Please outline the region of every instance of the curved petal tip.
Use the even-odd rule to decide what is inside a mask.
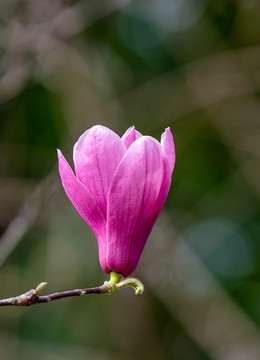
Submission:
[[[171,170],[172,173],[174,168],[175,162],[175,146],[173,136],[171,131],[169,127],[167,128],[166,128],[164,133],[162,134],[161,139],[161,144],[168,158],[170,164]]]

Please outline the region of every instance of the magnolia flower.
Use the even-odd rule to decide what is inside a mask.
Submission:
[[[149,136],[143,136],[133,127],[129,128],[121,138],[115,133],[106,127],[98,125],[86,131],[78,140],[74,146],[73,155],[76,176],[60,151],[58,149],[59,170],[63,186],[68,197],[81,216],[91,228],[95,234],[98,242],[100,264],[104,272],[109,273],[113,271],[129,276],[137,266],[148,237],[159,214],[165,202],[170,186],[175,160],[175,151],[173,137],[168,127],[161,137],[161,143]]]

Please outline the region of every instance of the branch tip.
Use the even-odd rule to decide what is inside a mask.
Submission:
[[[38,294],[43,290],[41,289],[45,288],[48,283],[46,282],[41,282],[36,288],[35,290],[36,294]]]
[[[135,278],[127,278],[123,280],[116,285],[118,290],[119,289],[126,287],[133,287],[134,290],[136,295],[138,294],[142,294],[144,291],[144,286],[141,281]]]

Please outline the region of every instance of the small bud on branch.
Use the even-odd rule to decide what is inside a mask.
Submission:
[[[129,278],[122,280],[122,275],[112,271],[110,274],[110,281],[105,281],[105,283],[99,287],[80,289],[68,290],[70,291],[57,292],[47,295],[40,296],[39,293],[47,284],[46,282],[42,282],[34,289],[32,289],[21,295],[14,297],[0,300],[0,306],[26,306],[26,307],[42,303],[46,303],[68,297],[79,296],[90,294],[109,294],[125,287],[133,287],[135,291],[135,294],[142,294],[144,290],[143,284],[137,279],[133,278]]]

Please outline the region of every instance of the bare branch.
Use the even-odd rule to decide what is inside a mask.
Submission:
[[[109,288],[104,285],[98,287],[81,289],[76,289],[68,291],[58,292],[53,293],[48,295],[39,296],[39,291],[38,289],[41,284],[47,284],[45,283],[41,283],[35,288],[37,289],[32,289],[21,295],[5,299],[0,300],[0,306],[26,306],[26,307],[37,304],[43,303],[47,303],[54,300],[57,300],[68,297],[79,296],[89,294],[108,294],[111,292]]]
[[[144,290],[143,284],[136,278],[132,278],[122,279],[122,275],[116,273],[112,271],[110,274],[110,281],[105,281],[104,284],[98,287],[80,289],[68,290],[70,291],[57,292],[47,295],[39,296],[39,292],[48,284],[45,282],[40,283],[35,289],[32,289],[18,296],[0,300],[0,306],[29,306],[42,303],[46,303],[68,297],[80,296],[90,294],[109,294],[125,287],[132,287],[136,294],[142,294]]]

